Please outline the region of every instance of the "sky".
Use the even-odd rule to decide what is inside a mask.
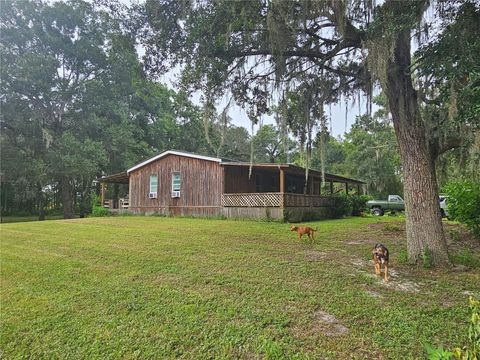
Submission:
[[[347,105],[343,99],[341,103],[325,106],[325,112],[332,122],[328,125],[332,135],[335,137],[343,137],[344,133],[348,132],[355,120],[356,116],[366,113],[366,103],[367,99],[364,95],[360,95],[360,104],[358,104],[358,98],[354,104],[352,100]],[[242,126],[246,128],[249,133],[251,133],[251,123],[247,116],[245,110],[240,106],[235,104],[230,107],[229,115],[232,119],[232,123],[237,126]],[[165,84],[169,87],[175,89],[175,84],[176,74],[169,72],[161,77],[161,82]],[[264,115],[258,122],[266,125],[267,124],[275,124],[274,116]],[[200,93],[195,93],[191,99],[193,103],[200,105]],[[217,102],[217,112],[222,111],[227,101],[221,100]],[[377,110],[376,104],[372,104],[373,112]],[[137,49],[140,55],[144,53],[143,49]],[[258,130],[259,126],[254,126],[254,133]]]

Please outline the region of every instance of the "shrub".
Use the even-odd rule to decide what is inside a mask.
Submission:
[[[469,299],[471,315],[469,328],[468,333],[468,344],[462,348],[455,348],[453,355],[455,359],[477,359],[480,354],[480,301],[471,296],[470,295]]]
[[[364,212],[368,209],[367,208],[366,205],[367,201],[371,199],[371,197],[367,195],[351,195],[350,198],[352,209],[351,215],[354,216],[359,216]]]
[[[449,217],[464,223],[467,227],[476,237],[480,238],[480,183],[471,181],[457,181],[455,182],[450,182],[445,186],[444,191],[448,196],[448,207]]]
[[[447,360],[451,359],[464,360],[476,360],[480,354],[480,301],[471,296],[469,297],[469,305],[471,313],[469,329],[468,330],[468,341],[467,345],[461,348],[455,348],[453,352],[442,348],[444,347],[434,348],[429,345],[425,346],[427,354],[427,358],[430,360]]]
[[[92,216],[95,217],[102,217],[109,216],[110,214],[109,210],[103,207],[99,206],[93,206],[92,211]]]
[[[91,197],[91,201],[92,211],[94,207],[98,207],[104,205],[102,204],[101,203],[101,199],[99,195],[94,193],[93,193]]]
[[[343,193],[340,193],[331,195],[327,215],[328,218],[340,218],[346,215],[351,215],[352,211],[352,205],[350,196]]]

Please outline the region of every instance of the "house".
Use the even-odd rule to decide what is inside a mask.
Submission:
[[[162,153],[132,167],[125,172],[100,178],[103,205],[111,209],[127,209],[134,213],[198,216],[214,216],[264,218],[298,220],[307,217],[323,217],[330,202],[327,195],[339,189],[346,192],[353,191],[361,193],[364,182],[340,176],[325,173],[325,181],[328,185],[326,189],[321,189],[321,172],[309,169],[309,178],[305,184],[305,169],[291,164],[254,163],[249,177],[250,163],[233,161],[212,157],[171,150]],[[105,199],[106,189],[108,183],[128,184],[128,198],[114,199]]]

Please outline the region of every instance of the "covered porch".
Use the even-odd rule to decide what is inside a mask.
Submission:
[[[317,213],[318,217],[322,217],[322,213],[329,205],[331,194],[342,192],[349,194],[363,194],[365,182],[336,175],[325,173],[325,185],[322,186],[322,173],[315,170],[309,170],[308,182],[305,178],[305,169],[291,164],[253,164],[251,176],[249,176],[250,163],[241,163],[231,162],[222,164],[224,168],[224,191],[221,198],[221,202],[227,217],[243,216],[248,217],[263,217],[284,218],[285,213],[295,214],[302,218],[305,213]]]
[[[129,181],[128,173],[124,172],[119,173],[103,177],[98,180],[100,184],[100,200],[101,206],[113,212],[119,212],[123,210],[128,210],[129,206],[129,191],[128,187]]]

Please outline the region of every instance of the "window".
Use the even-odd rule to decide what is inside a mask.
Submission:
[[[158,189],[158,176],[156,175],[150,175],[150,194],[156,194]]]
[[[181,173],[179,172],[176,172],[172,173],[172,192],[176,191],[180,191],[181,185]]]

